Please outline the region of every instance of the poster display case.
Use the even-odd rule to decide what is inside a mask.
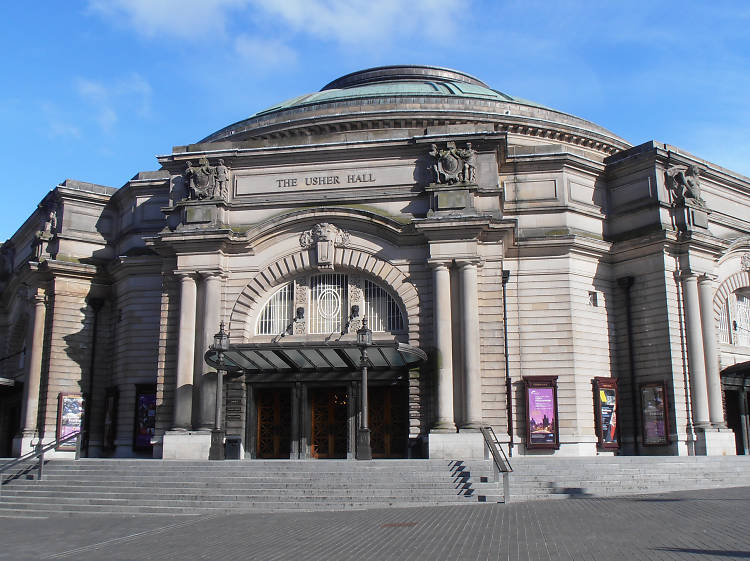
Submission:
[[[72,434],[81,430],[84,408],[84,402],[82,394],[72,394],[60,393],[58,399],[57,424],[57,437],[58,441]],[[75,440],[57,445],[56,450],[64,451],[68,450],[70,451],[75,450],[76,446]]]
[[[133,451],[151,451],[152,447],[151,440],[155,431],[156,405],[156,387],[152,384],[138,384],[136,387],[135,420],[133,446]]]
[[[526,408],[526,449],[559,449],[559,435],[557,397],[557,376],[535,376],[523,378],[524,384]]]
[[[667,401],[667,390],[665,382],[653,382],[641,384],[640,388],[642,425],[642,441],[644,446],[657,446],[669,444],[669,425]]]
[[[595,416],[598,445],[601,449],[619,449],[618,402],[617,381],[613,378],[601,377],[596,377],[593,381]]]

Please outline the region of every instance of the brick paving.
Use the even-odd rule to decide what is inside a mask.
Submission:
[[[114,561],[185,560],[345,560],[368,561],[393,560],[676,560],[750,560],[750,487],[739,488],[680,492],[622,498],[589,498],[543,501],[503,505],[476,505],[334,512],[212,515],[199,517],[55,515],[42,518],[0,517],[0,559],[14,561],[39,560]]]

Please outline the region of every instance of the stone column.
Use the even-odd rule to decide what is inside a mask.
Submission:
[[[433,267],[434,291],[434,303],[433,307],[435,336],[435,348],[437,364],[438,408],[437,406],[438,418],[434,430],[455,432],[456,428],[454,417],[452,336],[451,321],[451,305],[450,272],[445,262],[434,262]]]
[[[201,357],[202,373],[200,391],[200,429],[213,429],[216,401],[216,382],[215,378],[207,376],[207,372],[214,372],[202,358],[212,343],[214,334],[219,331],[220,315],[220,296],[221,277],[219,272],[204,273],[204,297],[203,316],[201,325],[202,335],[202,345],[198,350]]]
[[[174,429],[189,430],[192,426],[192,410],[193,372],[195,349],[196,305],[196,283],[192,274],[178,274],[181,283],[180,298],[180,310],[178,344],[177,376],[174,397]]]
[[[35,437],[39,428],[37,424],[38,408],[40,397],[40,386],[46,315],[46,300],[44,294],[37,292],[32,299],[34,306],[32,336],[27,373],[24,388],[24,398],[23,407],[24,413],[22,417],[23,425],[21,434],[25,437]]]
[[[465,382],[465,420],[462,428],[477,429],[482,426],[480,350],[478,308],[477,263],[473,261],[463,261],[458,263],[460,267],[460,282],[461,286],[460,299],[462,315],[462,329],[463,359]]]
[[[698,279],[698,284],[705,363],[710,422],[715,427],[726,428],[724,416],[719,368],[719,358],[717,350],[717,335],[713,309],[714,284],[713,279],[707,275],[703,275]]]
[[[709,409],[707,393],[703,338],[701,332],[701,319],[697,279],[695,273],[685,273],[682,278],[682,283],[684,298],[686,333],[693,423],[697,427],[705,428],[710,426]]]

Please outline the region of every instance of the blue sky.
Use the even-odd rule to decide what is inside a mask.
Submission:
[[[678,146],[702,158],[750,176],[750,2],[722,2],[499,1],[379,0],[51,0],[25,3],[6,1],[0,11],[6,24],[0,40],[4,55],[3,86],[0,90],[1,148],[6,160],[2,181],[3,203],[0,207],[0,241],[12,236],[48,191],[67,177],[118,187],[139,171],[159,168],[154,156],[171,152],[172,146],[194,142],[216,130],[285,99],[317,90],[334,78],[359,69],[388,64],[430,64],[460,69],[475,75],[495,89],[589,119],[635,144],[654,139]]]

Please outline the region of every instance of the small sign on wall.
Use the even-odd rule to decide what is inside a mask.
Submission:
[[[72,434],[81,431],[84,408],[82,395],[78,394],[68,394],[60,393],[58,400],[57,425],[57,437],[58,441]],[[75,450],[76,446],[74,440],[57,446],[55,450]]]
[[[597,377],[593,379],[594,393],[594,398],[596,429],[599,447],[605,449],[619,449],[618,405],[617,382],[615,378]]]
[[[526,404],[526,424],[527,430],[526,447],[530,449],[559,449],[559,435],[557,397],[557,376],[538,376],[536,377],[524,377]]]

